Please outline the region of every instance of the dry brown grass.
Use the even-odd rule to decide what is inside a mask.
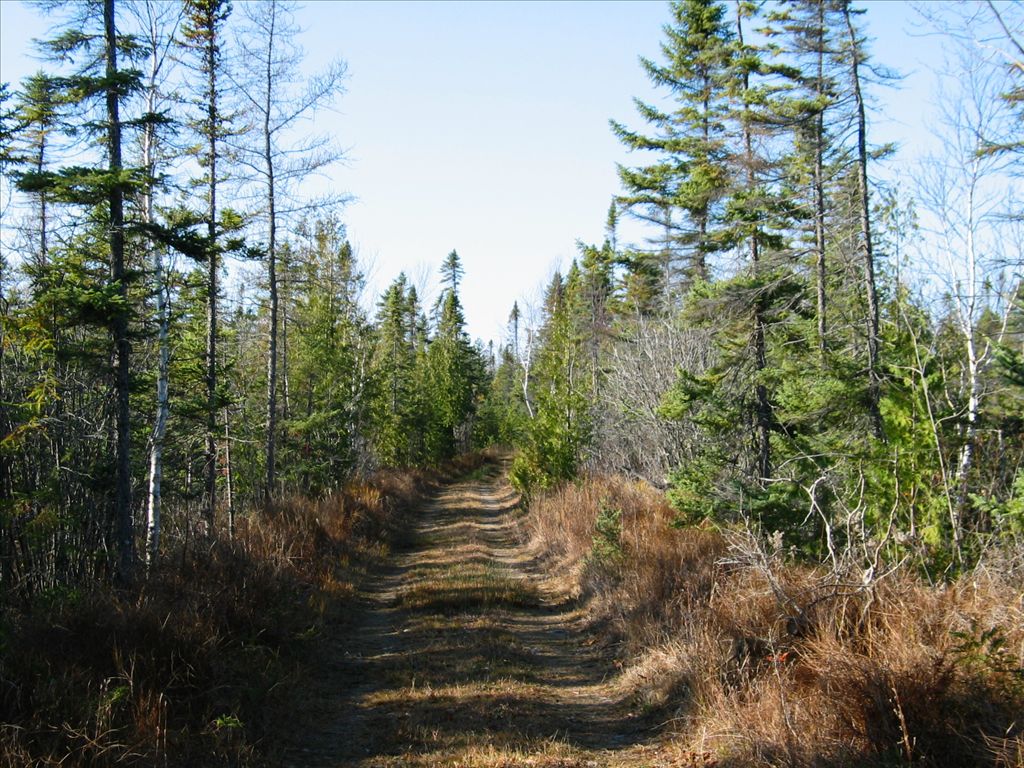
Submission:
[[[671,527],[673,515],[658,492],[621,479],[596,477],[539,496],[523,523],[535,554],[549,563],[551,573],[586,601],[591,615],[620,650],[621,681],[643,705],[662,712],[670,725],[671,743],[682,755],[728,766],[884,766],[908,764],[939,766],[1021,766],[1024,753],[1024,595],[1021,586],[983,572],[942,587],[931,587],[910,573],[898,572],[864,590],[816,569],[785,562],[784,556],[744,535]],[[600,510],[619,510],[618,552],[597,532]]]
[[[234,541],[225,536],[165,552],[159,569],[130,588],[118,590],[88,583],[24,606],[0,605],[0,766],[153,765],[274,765],[278,737],[289,725],[288,712],[312,671],[307,666],[327,613],[343,606],[361,573],[378,561],[409,531],[411,511],[440,480],[479,467],[483,456],[462,459],[440,473],[387,471],[348,485],[343,492],[324,500],[285,499],[240,520]]]

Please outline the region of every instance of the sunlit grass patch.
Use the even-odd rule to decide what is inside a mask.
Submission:
[[[385,762],[375,763],[383,768],[401,767],[407,768],[446,766],[450,768],[592,768],[596,765],[591,756],[560,740],[552,738],[537,739],[520,746],[500,746],[492,744],[440,748],[421,754],[405,754]]]
[[[367,695],[363,700],[363,705],[373,707],[394,707],[410,710],[423,709],[423,714],[428,714],[442,702],[448,710],[456,711],[465,708],[472,710],[481,700],[506,701],[504,706],[497,705],[493,708],[479,713],[478,722],[492,722],[495,716],[517,699],[536,700],[544,696],[544,687],[538,684],[527,683],[508,677],[478,678],[447,684],[432,683],[424,676],[425,672],[421,671],[412,673],[403,687],[377,690]],[[444,718],[444,713],[433,712]],[[474,722],[472,717],[466,724]]]
[[[372,765],[519,765],[523,762],[494,762],[501,757],[518,761],[529,756],[549,755],[561,757],[579,753],[552,735],[551,702],[544,686],[526,684],[512,679],[486,682],[476,681],[446,686],[417,685],[398,691],[376,693],[368,702],[375,711],[373,716],[389,723],[392,741],[406,745],[401,761],[377,760]],[[536,765],[558,765],[554,763],[540,762]]]
[[[459,563],[440,569],[427,580],[414,583],[401,592],[398,598],[399,605],[406,608],[449,614],[500,607],[515,608],[537,607],[541,602],[536,588],[525,579],[512,576],[507,570],[491,563]]]
[[[544,679],[545,670],[537,664],[535,652],[521,643],[499,636],[481,635],[453,630],[433,641],[418,642],[415,652],[392,660],[379,677],[381,689],[370,698],[376,702],[407,696],[409,700],[419,700],[430,692],[466,684],[499,685],[513,680],[525,685]]]

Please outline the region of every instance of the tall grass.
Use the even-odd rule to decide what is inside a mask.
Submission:
[[[287,716],[305,678],[316,671],[307,668],[325,621],[353,593],[361,572],[377,563],[410,528],[416,506],[440,475],[414,471],[388,471],[349,484],[342,493],[320,501],[300,498],[283,499],[240,520],[235,538],[183,541],[163,555],[159,568],[130,588],[114,590],[103,584],[83,584],[39,597],[28,604],[0,602],[0,766],[137,765],[273,765],[282,728],[295,726]],[[450,475],[471,469],[483,459],[476,455],[446,469]]]
[[[792,563],[777,542],[745,532],[673,527],[673,513],[657,491],[617,478],[594,477],[536,496],[523,525],[537,555],[588,604],[593,619],[604,626],[620,655],[621,683],[642,705],[663,712],[676,742],[699,754],[710,752],[730,766],[887,766],[904,765],[957,766],[1024,766],[1024,590],[1005,577],[981,571],[946,585],[932,586],[903,570],[869,581],[860,573],[840,574]]]

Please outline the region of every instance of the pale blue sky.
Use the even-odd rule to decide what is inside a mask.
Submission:
[[[331,185],[358,198],[345,213],[350,238],[371,270],[371,289],[376,292],[403,270],[415,280],[434,276],[443,257],[455,247],[466,268],[463,299],[472,336],[500,339],[513,300],[531,296],[557,266],[565,267],[576,253],[575,241],[600,242],[609,201],[618,188],[614,162],[630,160],[608,130],[609,117],[637,126],[632,97],[653,98],[637,57],[658,57],[662,26],[670,16],[664,2],[528,2],[524,3],[308,2],[298,15],[310,69],[338,55],[349,63],[348,91],[334,113],[321,116],[316,129],[333,133],[349,151],[349,163],[331,171]],[[915,14],[906,2],[863,2],[875,59],[908,75],[898,90],[874,89],[882,111],[874,117],[874,141],[898,141],[904,146],[888,173],[896,175],[925,141],[932,68],[940,58],[938,38],[913,36]],[[30,39],[47,35],[44,16],[11,0],[0,0],[0,80],[16,82],[39,65],[30,59]]]

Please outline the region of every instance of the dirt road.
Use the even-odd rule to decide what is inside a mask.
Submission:
[[[395,555],[390,567],[368,579],[350,619],[332,631],[322,674],[309,695],[312,718],[295,726],[302,739],[288,754],[287,766],[550,766],[636,765],[649,731],[605,678],[608,669],[572,600],[541,587],[541,575],[520,542],[516,527],[517,498],[500,469],[495,467],[447,487],[423,508],[413,546]]]

